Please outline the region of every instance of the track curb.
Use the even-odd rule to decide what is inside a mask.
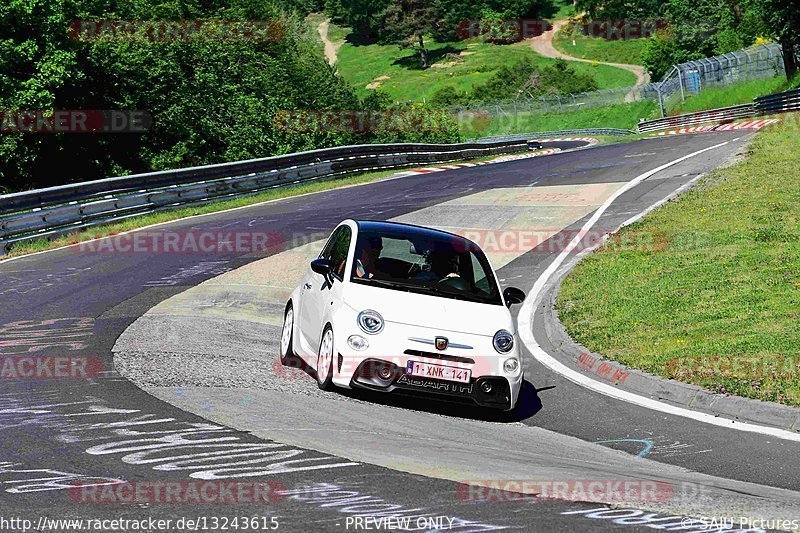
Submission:
[[[542,322],[549,354],[565,365],[595,380],[656,400],[701,412],[776,428],[800,432],[800,410],[791,407],[738,396],[725,396],[709,392],[702,387],[652,375],[605,358],[599,354],[592,352],[572,339],[559,319],[555,301],[562,282],[575,265],[574,264],[560,273],[555,283],[547,289],[536,315]]]
[[[571,338],[558,317],[556,298],[564,280],[582,259],[601,246],[609,236],[617,233],[624,227],[637,221],[656,208],[674,199],[693,186],[701,175],[641,213],[622,223],[617,229],[590,248],[584,250],[570,259],[556,271],[543,290],[541,301],[535,310],[533,320],[540,321],[545,335],[543,339],[547,353],[564,365],[592,379],[654,400],[708,414],[784,430],[800,432],[800,409],[769,402],[737,396],[724,396],[710,392],[699,386],[657,376],[638,370],[605,358],[600,354],[591,351]]]

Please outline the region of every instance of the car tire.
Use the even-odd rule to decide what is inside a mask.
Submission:
[[[294,352],[293,345],[294,313],[293,306],[290,301],[285,312],[280,344],[280,363],[285,366],[290,366],[296,357]]]
[[[331,325],[326,325],[321,338],[317,359],[316,376],[319,388],[325,391],[331,391],[334,387],[332,380],[333,376],[334,342],[333,331]]]

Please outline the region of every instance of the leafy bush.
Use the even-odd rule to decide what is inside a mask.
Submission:
[[[294,132],[274,120],[280,110],[354,110],[363,106],[351,87],[335,75],[308,36],[308,29],[297,16],[270,0],[219,0],[203,3],[175,0],[110,0],[96,3],[77,0],[7,0],[0,8],[0,109],[126,109],[147,111],[153,118],[152,128],[144,134],[17,133],[0,135],[0,186],[9,191],[131,173],[224,162],[337,145],[385,140],[380,135],[327,131]],[[274,20],[283,31],[280,39],[136,41],[103,40],[81,41],[69,38],[67,31],[71,20]],[[408,139],[454,140],[451,130],[408,134]],[[390,137],[402,141],[403,134],[396,133]]]
[[[483,85],[476,88],[473,92],[480,93],[483,100],[505,99],[521,96],[533,97],[549,94],[564,94],[585,92],[595,90],[599,87],[594,78],[587,74],[576,72],[565,60],[557,59],[552,66],[538,68],[527,59],[510,66],[504,66]]]
[[[650,72],[652,80],[659,80],[676,64],[703,57],[702,54],[688,52],[680,47],[678,42],[674,38],[671,32],[667,30],[661,30],[653,37],[648,40],[642,52],[642,65]]]
[[[470,92],[460,92],[451,87],[445,87],[436,92],[431,100],[431,105],[443,107],[457,105],[464,105],[474,102],[510,99],[521,97],[533,97],[551,94],[563,94],[578,93],[597,90],[597,83],[591,75],[574,71],[565,60],[556,59],[552,66],[539,67],[527,58],[510,65],[504,65],[483,84],[476,87]]]
[[[451,86],[446,86],[435,92],[430,101],[430,105],[435,108],[444,108],[459,105],[464,105],[469,103],[472,99],[470,93],[466,92],[461,92]]]

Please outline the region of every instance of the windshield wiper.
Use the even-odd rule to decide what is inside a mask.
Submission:
[[[462,300],[480,303],[488,303],[480,297],[455,289],[451,290],[442,290],[436,287],[399,282],[382,280],[370,278],[362,278],[357,281],[367,284],[373,284],[380,287],[395,289],[405,290],[409,292],[422,292],[452,299]]]
[[[420,290],[426,292],[438,292],[435,288],[423,285],[410,284],[406,283],[369,278],[359,278],[358,282],[374,285],[387,288],[394,288],[408,290]]]

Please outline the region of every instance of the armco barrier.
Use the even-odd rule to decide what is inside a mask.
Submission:
[[[648,121],[640,122],[637,130],[642,133],[677,127],[690,126],[712,122],[721,122],[734,119],[796,111],[800,111],[800,88],[786,91],[755,98],[752,103],[681,115]]]
[[[359,167],[352,160],[360,158],[368,159],[391,155],[444,154],[477,149],[483,150],[487,148],[487,144],[475,143],[451,144],[407,144],[345,146],[250,160],[110,178],[4,195],[0,196],[0,215],[21,210],[54,205],[71,201],[84,200],[92,195],[105,195],[111,193],[177,185],[234,176],[289,169],[306,166],[310,167],[325,162],[336,162],[344,168],[350,160],[353,167]],[[500,143],[493,143],[492,147],[501,148]]]
[[[787,91],[759,97],[754,100],[754,104],[759,114],[769,114],[796,111],[800,110],[800,89],[793,89]]]
[[[756,115],[757,111],[754,104],[749,103],[740,105],[680,115],[638,123],[638,132],[643,133],[677,127],[689,126],[713,122],[717,122],[749,117]]]
[[[52,237],[90,226],[124,218],[184,206],[251,194],[271,188],[288,186],[305,181],[327,179],[351,173],[399,168],[418,165],[476,158],[489,155],[525,151],[528,139],[569,135],[629,135],[632,131],[611,128],[553,131],[486,138],[467,143],[451,144],[384,144],[345,146],[251,160],[110,178],[4,195],[0,195],[0,256],[15,243],[43,237]],[[643,122],[638,125],[638,132],[649,132],[667,128],[730,120],[758,115],[800,110],[800,88],[757,98],[752,103]]]
[[[519,152],[527,149],[525,136],[511,140],[492,140],[455,144],[395,144],[346,146],[252,160],[111,178],[16,193],[0,196],[0,254],[5,253],[14,243],[45,237],[51,237],[114,220],[194,204],[251,194],[271,188],[287,186],[305,181],[326,179],[356,172],[401,168],[416,165],[469,159],[496,154]]]

